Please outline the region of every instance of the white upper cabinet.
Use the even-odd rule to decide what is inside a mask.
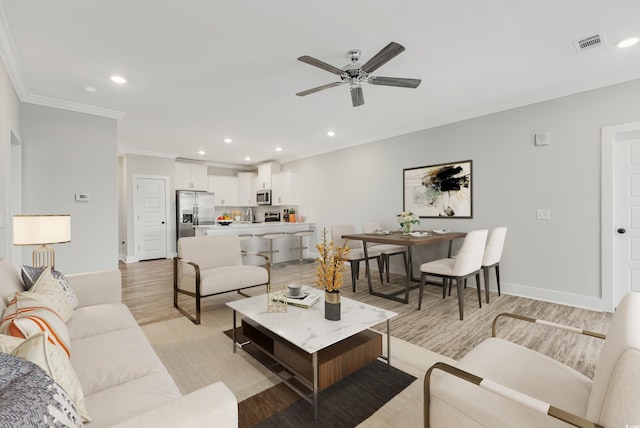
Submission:
[[[280,171],[280,165],[275,162],[267,162],[258,166],[258,190],[263,189],[272,189],[272,175]]]
[[[217,207],[229,206],[230,207],[237,207],[241,205],[238,200],[239,186],[238,177],[230,176],[212,176],[214,175],[208,177],[209,183],[208,191],[215,194],[215,202]]]
[[[278,206],[289,205],[300,205],[300,197],[299,174],[300,173],[289,171],[277,173],[272,175],[272,205]]]
[[[202,164],[183,162],[175,162],[175,190],[208,191],[207,165]]]
[[[257,190],[258,178],[257,174],[249,172],[238,172],[238,196],[239,206],[256,206],[256,194]]]

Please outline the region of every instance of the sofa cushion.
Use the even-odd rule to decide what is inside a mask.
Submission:
[[[484,341],[461,359],[456,366],[461,369],[516,390],[582,417],[586,415],[586,407],[592,384],[590,379],[571,368],[542,354],[501,339],[491,338]],[[566,426],[566,424],[519,405],[451,375],[435,370],[431,383],[431,393],[430,418],[434,426],[457,426],[451,422],[456,420],[461,426],[512,427],[514,421],[531,421],[527,426]]]
[[[96,305],[78,308],[74,312],[72,319],[67,322],[67,326],[71,340],[73,341],[87,337],[94,336],[118,330],[121,330],[135,327],[137,324],[126,305],[118,303],[110,303],[108,304]]]
[[[107,427],[135,416],[148,410],[154,409],[180,398],[181,394],[168,372],[164,370],[133,379],[93,394],[86,397],[86,405],[94,421],[86,427],[94,428]],[[218,426],[227,426],[217,421],[209,421],[210,424]],[[189,415],[185,414],[182,423],[186,425]],[[153,426],[151,425],[138,425],[142,426]]]
[[[624,426],[629,423],[640,424],[640,408],[636,394],[640,383],[640,293],[634,292],[627,294],[621,301],[614,314],[599,358],[593,381],[593,386],[588,408],[587,418],[604,426]]]
[[[0,258],[0,298],[3,302],[0,303],[0,308],[4,309],[17,292],[25,291],[24,286],[19,274],[10,262],[4,258]]]
[[[44,370],[37,365],[22,358],[6,354],[0,354],[0,403],[0,425],[7,427],[45,426],[50,427],[82,427],[82,421],[72,400],[62,387],[55,382]]]
[[[225,292],[267,283],[269,279],[267,270],[260,266],[244,265],[234,265],[200,270],[200,292],[203,296]],[[178,288],[189,291],[195,292],[195,274],[191,273],[183,276]]]
[[[72,342],[73,351],[71,361],[87,396],[150,374],[167,371],[139,327],[135,327],[82,338]]]
[[[29,290],[23,293],[29,295],[45,303],[56,311],[66,323],[70,319],[73,313],[73,307],[66,293],[52,273],[51,268],[47,267],[39,276],[35,284]]]
[[[78,307],[78,297],[68,281],[62,273],[46,266],[42,267],[35,267],[24,265],[21,266],[21,276],[26,290],[30,290],[38,280],[41,275],[45,270],[50,269],[50,273],[60,286],[72,307],[74,309]]]
[[[78,411],[84,421],[91,421],[84,404],[84,394],[81,385],[66,353],[57,346],[50,343],[47,332],[41,332],[28,338],[10,352],[10,354],[23,358],[36,364],[42,368],[49,375],[68,393],[75,403]]]
[[[27,292],[18,293],[6,309],[0,322],[0,333],[22,338],[28,338],[40,332],[44,331],[48,332],[48,340],[52,343],[61,347],[69,356],[70,352],[70,339],[68,330],[64,321],[58,313],[46,303],[39,300],[34,293]]]

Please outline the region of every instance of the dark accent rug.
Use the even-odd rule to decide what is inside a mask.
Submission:
[[[239,428],[262,427],[329,427],[333,428],[342,427],[349,428],[354,427],[366,419],[413,382],[416,378],[392,366],[388,372],[386,362],[377,360],[323,390],[319,394],[318,420],[314,422],[312,405],[301,398],[283,383],[274,386],[239,403]],[[256,350],[245,346],[245,350],[251,354]],[[224,333],[231,338],[231,329]],[[240,338],[241,332],[237,332]]]

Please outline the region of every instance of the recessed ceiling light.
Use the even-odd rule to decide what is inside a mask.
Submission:
[[[335,132],[333,131],[328,131],[327,134],[327,136],[331,137],[335,136]]]
[[[206,155],[206,152],[204,150],[200,150],[198,153],[201,155]]]
[[[112,75],[111,78],[112,81],[119,84],[123,84],[127,82],[127,81],[124,77],[117,75]]]
[[[245,157],[245,161],[250,161],[251,159],[251,157],[247,156]]]
[[[630,37],[620,41],[615,45],[619,48],[625,48],[633,46],[639,42],[640,40],[638,37]]]
[[[227,144],[232,142],[232,139],[230,138],[225,138],[224,140],[225,144],[226,142]]]
[[[281,147],[277,147],[276,146],[275,151],[280,152],[282,151],[282,148]]]

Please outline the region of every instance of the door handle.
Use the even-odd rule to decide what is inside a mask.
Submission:
[[[617,228],[617,232],[620,234],[623,234],[627,231],[623,228],[619,228],[618,230]]]

